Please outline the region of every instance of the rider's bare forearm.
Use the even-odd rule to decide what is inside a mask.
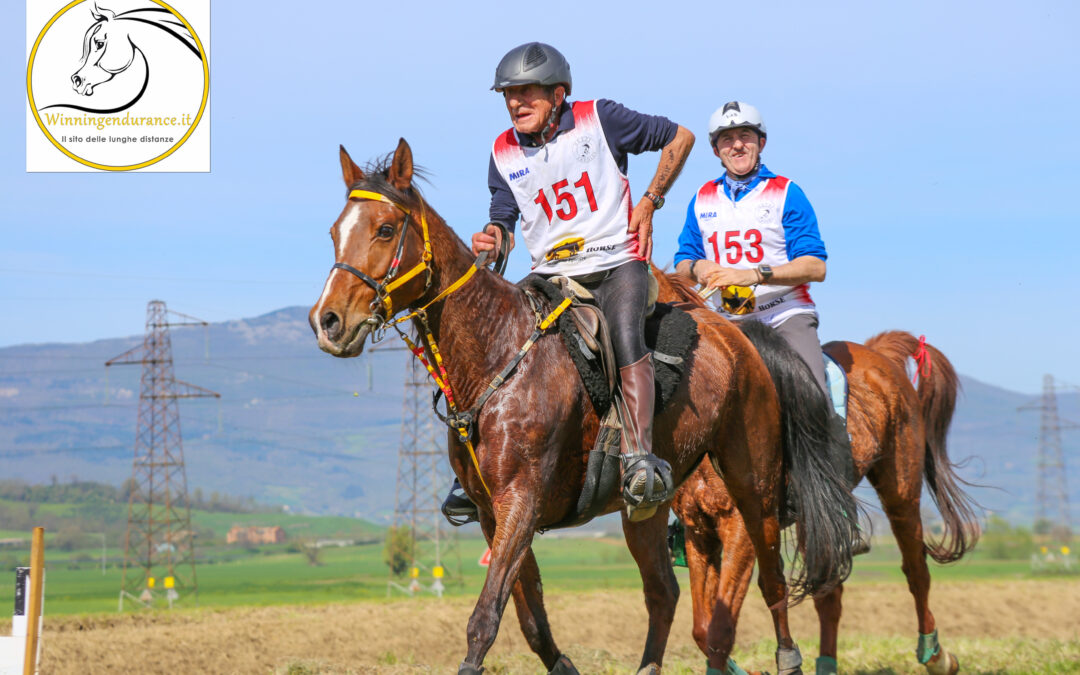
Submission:
[[[826,276],[826,265],[825,261],[815,256],[803,255],[785,264],[773,267],[773,275],[768,283],[772,285],[795,286],[805,283],[824,281]]]
[[[693,133],[679,125],[675,138],[661,149],[661,157],[655,174],[649,187],[648,191],[658,195],[665,195],[677,178],[694,144],[695,139]]]
[[[712,278],[714,273],[721,274],[714,283],[721,285],[733,284],[747,286],[763,282],[762,275],[757,268],[736,269],[722,266],[707,260],[694,261],[690,260],[682,260],[676,266],[675,272],[696,283],[703,283]],[[796,286],[804,283],[825,281],[826,265],[824,260],[808,255],[799,257],[785,264],[772,267],[773,274],[768,283],[771,285]]]

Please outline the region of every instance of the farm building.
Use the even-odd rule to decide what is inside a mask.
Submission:
[[[264,527],[252,526],[247,527],[243,526],[233,526],[227,534],[226,541],[229,544],[239,543],[240,544],[254,544],[277,543],[284,542],[286,538],[283,528],[279,526]]]

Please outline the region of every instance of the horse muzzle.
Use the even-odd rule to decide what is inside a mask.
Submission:
[[[353,329],[347,329],[345,319],[331,309],[322,313],[316,321],[314,316],[308,318],[316,334],[318,343],[320,349],[336,357],[346,358],[360,355],[363,351],[365,342],[378,323],[378,319],[372,316],[357,323]]]

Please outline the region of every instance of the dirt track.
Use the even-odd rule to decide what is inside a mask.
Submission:
[[[46,618],[42,673],[171,673],[454,672],[465,651],[465,627],[472,608],[472,597],[374,602],[313,607],[293,606],[78,618]],[[1054,639],[1068,642],[1064,651],[1075,656],[1080,638],[1080,581],[1033,581],[936,584],[931,598],[944,645],[952,639]],[[646,612],[639,592],[607,592],[586,594],[552,594],[546,600],[556,640],[583,672],[634,672],[646,629]],[[901,584],[857,585],[846,591],[841,637],[903,638],[905,665],[916,666],[907,651],[916,644],[912,600]],[[513,610],[508,609],[500,634],[487,660],[488,672],[544,672],[521,636]],[[698,665],[704,662],[691,638],[691,613],[688,595],[680,603],[668,650],[668,664]],[[755,589],[743,612],[737,649],[746,649],[771,637],[771,622]],[[813,670],[811,642],[817,637],[816,619],[809,601],[794,610],[793,627]]]

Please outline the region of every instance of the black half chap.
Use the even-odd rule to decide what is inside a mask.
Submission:
[[[637,362],[648,354],[644,339],[645,312],[648,295],[648,267],[644,261],[632,261],[600,273],[574,277],[576,281],[591,292],[604,315],[609,327],[617,366],[621,368]]]

